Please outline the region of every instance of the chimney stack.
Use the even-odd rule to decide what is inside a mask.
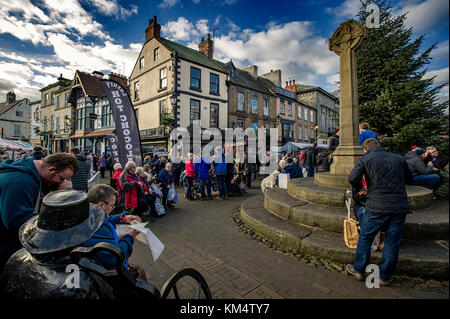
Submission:
[[[291,80],[293,81],[286,81],[286,84],[285,89],[287,90],[295,93],[296,91],[296,89],[295,80]]]
[[[14,103],[16,100],[16,96],[14,92],[13,91],[9,91],[6,96],[6,102],[9,104]]]
[[[159,38],[160,36],[160,31],[161,27],[157,22],[157,18],[155,15],[152,20],[151,18],[149,21],[149,26],[145,29],[146,41],[146,42],[154,38]]]
[[[209,58],[213,58],[213,42],[210,38],[210,34],[208,32],[207,37],[206,41],[202,36],[202,40],[200,44],[199,45],[199,51],[203,53],[209,57]]]

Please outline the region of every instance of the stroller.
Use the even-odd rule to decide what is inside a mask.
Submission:
[[[199,180],[195,177],[193,179],[191,190],[190,194],[188,194],[187,189],[188,185],[188,181],[183,171],[182,176],[182,185],[184,185],[185,189],[185,198],[187,198],[189,197],[194,200],[197,200],[201,198],[200,185],[200,184]]]
[[[244,171],[239,171],[241,172],[236,173],[231,181],[231,189],[234,194],[241,195],[245,187],[244,181],[245,173]]]

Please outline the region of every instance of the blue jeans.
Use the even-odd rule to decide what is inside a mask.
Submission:
[[[367,265],[369,265],[371,253],[371,245],[378,232],[382,227],[386,229],[384,247],[381,261],[379,265],[380,273],[380,279],[384,281],[388,281],[392,279],[392,276],[396,266],[399,254],[400,245],[402,241],[404,225],[405,225],[406,213],[391,215],[382,215],[366,211],[362,215],[360,222],[361,229],[357,246],[355,260],[353,266],[356,272],[364,276]]]
[[[208,198],[211,198],[211,182],[210,178],[205,179],[199,180],[199,185],[202,198],[203,200],[205,197],[205,186],[206,186]]]
[[[306,166],[305,167],[305,168],[307,172],[307,177],[314,177],[314,167]]]
[[[225,175],[216,175],[216,179],[218,187],[219,195],[219,196],[223,198],[227,193],[227,189],[225,181]]]
[[[186,194],[189,199],[191,196],[191,191],[193,184],[193,177],[190,177],[186,176],[187,184]]]
[[[440,176],[437,174],[431,174],[427,175],[417,175],[413,176],[413,185],[418,185],[423,186],[429,189],[433,189],[436,184],[440,181]]]

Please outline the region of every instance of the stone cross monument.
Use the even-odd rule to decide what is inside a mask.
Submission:
[[[362,156],[363,152],[359,142],[359,116],[358,93],[357,71],[356,60],[356,51],[363,41],[366,36],[366,29],[354,20],[348,20],[340,25],[334,33],[329,41],[329,49],[340,56],[340,121],[339,125],[340,133],[340,140],[339,145],[333,154],[333,162],[330,169],[331,175],[343,175],[347,176],[353,168],[358,158]]]

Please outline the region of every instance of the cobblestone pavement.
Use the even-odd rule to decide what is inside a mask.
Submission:
[[[448,295],[424,285],[411,288],[404,285],[400,287],[382,287],[378,289],[367,289],[365,284],[340,273],[318,267],[313,263],[306,263],[265,247],[240,231],[232,219],[232,210],[239,208],[241,201],[261,191],[256,187],[240,197],[232,197],[222,201],[186,201],[183,197],[183,189],[177,189],[180,202],[163,217],[157,218],[147,225],[166,247],[156,262],[154,262],[148,246],[136,240],[134,250],[130,262],[140,265],[146,270],[148,281],[161,290],[167,279],[177,271],[186,268],[195,268],[205,277],[214,298],[247,299],[270,299],[329,298],[448,298]],[[178,288],[181,295],[187,297],[195,295],[196,285],[190,280],[184,280]]]

